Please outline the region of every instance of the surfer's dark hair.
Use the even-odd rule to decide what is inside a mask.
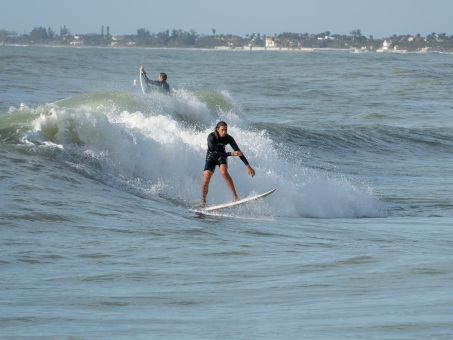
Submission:
[[[167,74],[162,72],[162,73],[159,74],[162,76],[163,80],[167,80]]]
[[[219,128],[222,126],[226,126],[226,127],[228,126],[226,122],[222,121],[219,121],[216,126],[214,130],[214,134],[215,134],[217,140],[219,138],[217,130]]]

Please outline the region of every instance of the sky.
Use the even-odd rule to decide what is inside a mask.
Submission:
[[[432,33],[445,33],[449,36],[453,35],[453,0],[447,0],[246,0],[78,0],[74,1],[62,0],[2,0],[0,6],[0,30],[14,31],[19,34],[30,33],[33,28],[38,27],[50,28],[59,35],[61,27],[66,26],[72,34],[101,33],[102,25],[106,34],[108,26],[110,35],[137,34],[137,30],[143,28],[153,33],[176,29],[189,32],[193,30],[198,34],[212,35],[214,29],[216,34],[233,34],[245,37],[254,33],[269,36],[286,32],[318,34],[328,31],[332,34],[350,35],[352,31],[359,29],[364,37],[383,38],[405,34],[425,36]]]

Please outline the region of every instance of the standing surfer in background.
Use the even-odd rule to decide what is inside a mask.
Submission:
[[[233,137],[227,134],[227,125],[223,120],[217,123],[214,132],[210,133],[207,139],[208,148],[207,152],[202,185],[202,205],[205,205],[209,187],[209,183],[216,166],[219,165],[220,171],[233,195],[234,202],[239,200],[237,195],[233,181],[228,172],[227,157],[232,156],[239,156],[242,161],[246,166],[248,174],[253,177],[255,175],[255,171],[249,164],[246,158],[240,150]],[[225,152],[225,146],[229,144],[233,148],[234,152]]]
[[[167,82],[167,74],[162,72],[158,75],[158,81],[150,80],[147,76],[143,66],[140,67],[140,72],[144,77],[145,80],[147,84],[150,84],[158,87],[163,92],[168,94],[170,92],[170,88],[168,83]]]

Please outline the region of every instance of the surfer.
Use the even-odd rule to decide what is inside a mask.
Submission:
[[[202,205],[205,205],[209,187],[209,183],[216,166],[219,165],[220,171],[233,195],[234,202],[239,200],[237,195],[233,181],[228,172],[227,157],[232,156],[238,156],[246,166],[248,174],[253,177],[255,175],[255,171],[249,164],[246,158],[240,150],[233,137],[227,134],[227,125],[223,120],[217,123],[214,132],[210,133],[207,139],[208,148],[206,156],[206,159],[202,184]],[[225,152],[225,146],[229,144],[232,147],[234,151],[230,152]]]
[[[161,90],[166,93],[170,93],[170,88],[168,83],[167,82],[167,74],[162,72],[158,75],[158,81],[150,80],[147,76],[143,66],[141,66],[140,69],[140,73],[144,76],[146,83],[156,86]]]

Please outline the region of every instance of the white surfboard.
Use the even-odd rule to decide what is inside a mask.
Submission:
[[[269,191],[258,195],[252,196],[233,202],[212,206],[206,207],[200,210],[207,211],[205,212],[211,211],[227,208],[253,201],[263,198],[273,193],[276,189],[273,189]]]
[[[140,83],[143,94],[146,94],[148,91],[148,84],[147,84],[143,74],[140,71]]]

